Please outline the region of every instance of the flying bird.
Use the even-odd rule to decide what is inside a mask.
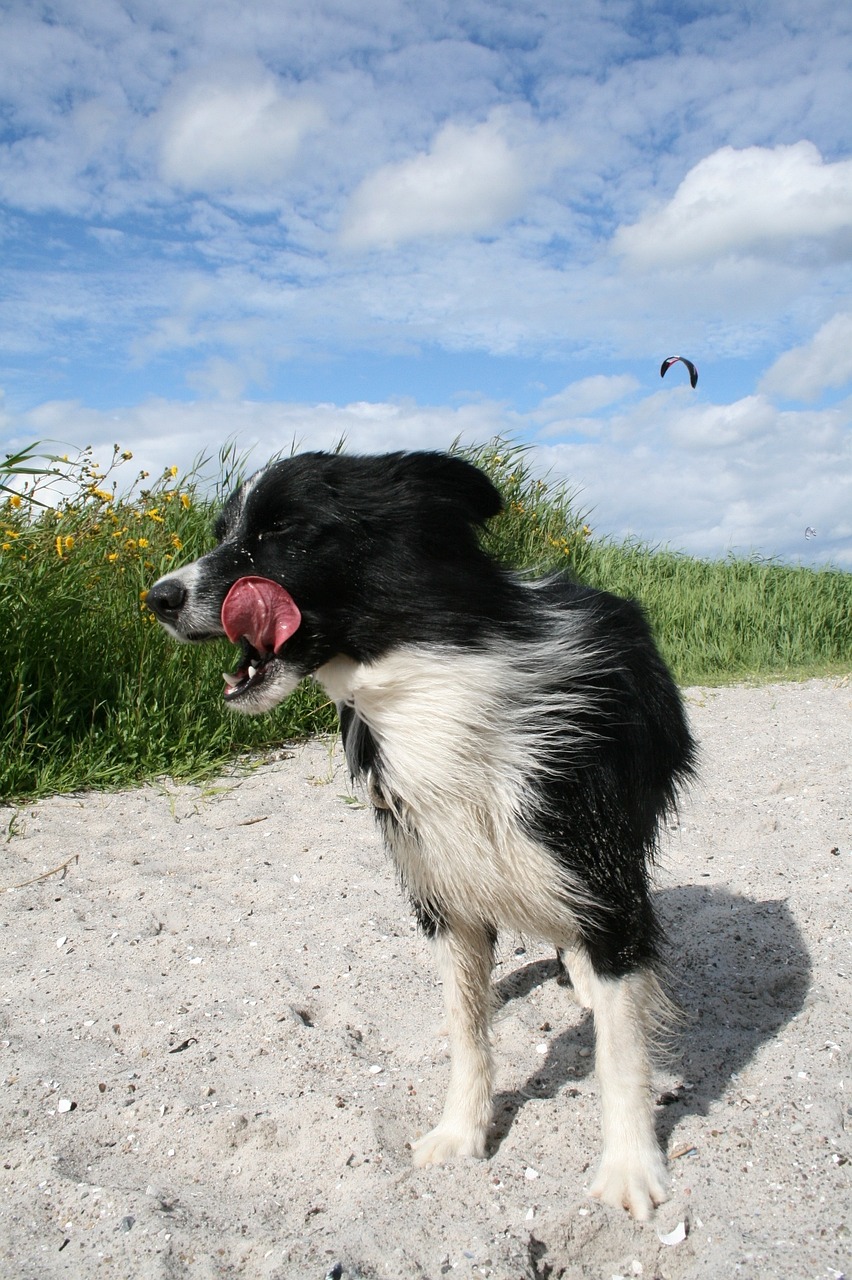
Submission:
[[[684,357],[675,355],[667,358],[663,361],[660,371],[660,376],[664,377],[668,369],[674,364],[678,362],[683,363],[688,371],[691,385],[693,389],[696,387],[698,379],[698,371],[693,362]]]

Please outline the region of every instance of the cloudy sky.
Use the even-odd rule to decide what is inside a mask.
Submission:
[[[595,530],[714,556],[732,551],[852,567],[852,6],[824,0],[371,0],[6,0],[0,16],[0,452],[40,438],[109,453],[115,440],[152,472],[235,440],[258,460],[292,444],[372,450],[483,441],[500,432],[529,443],[538,467],[578,488]],[[681,365],[659,379],[663,356],[689,355],[701,372],[694,392]]]

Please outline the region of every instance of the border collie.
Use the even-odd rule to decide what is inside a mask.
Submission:
[[[491,968],[499,928],[553,942],[579,1001],[593,1010],[604,1149],[591,1194],[642,1219],[666,1197],[666,1168],[654,1131],[649,1045],[668,1007],[658,979],[661,936],[650,894],[649,873],[663,819],[693,768],[694,750],[679,696],[637,604],[556,576],[529,581],[495,562],[481,547],[476,528],[501,511],[501,498],[489,479],[469,462],[439,452],[397,452],[379,457],[305,453],[269,464],[232,494],[215,525],[216,548],[156,582],[146,602],[171,635],[185,642],[227,637],[243,650],[236,671],[225,676],[224,701],[235,710],[255,714],[275,708],[307,676],[314,676],[337,703],[348,768],[365,789],[421,928],[434,942],[443,977],[451,1045],[450,1087],[438,1127],[412,1144],[416,1165],[485,1154],[492,1105]]]

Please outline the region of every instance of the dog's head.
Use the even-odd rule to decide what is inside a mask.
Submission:
[[[463,603],[487,593],[494,569],[479,547],[474,527],[499,511],[502,500],[483,472],[460,459],[437,453],[399,453],[370,457],[308,453],[272,463],[243,484],[229,499],[215,525],[216,547],[196,561],[157,581],[147,594],[147,604],[167,630],[178,640],[197,642],[226,637],[243,648],[236,672],[226,676],[225,699],[231,708],[253,713],[269,710],[289,694],[302,679],[339,655],[370,662],[395,644],[425,642],[437,635],[452,639]]]

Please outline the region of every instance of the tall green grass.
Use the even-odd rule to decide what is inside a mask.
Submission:
[[[144,472],[121,491],[121,467],[130,461],[116,450],[109,468],[101,471],[87,452],[66,466],[59,480],[52,467],[52,495],[36,489],[37,500],[65,492],[55,506],[32,506],[28,498],[9,498],[0,510],[0,798],[9,799],[83,788],[125,785],[165,774],[186,780],[201,777],[240,751],[255,751],[334,724],[334,713],[316,687],[305,686],[275,715],[254,718],[234,716],[223,709],[221,671],[234,660],[228,644],[199,647],[171,643],[144,605],[144,590],[171,567],[194,558],[209,547],[213,506],[198,475],[180,477],[170,468],[151,485]]]
[[[144,606],[144,590],[170,567],[194,558],[210,545],[210,524],[222,490],[242,469],[234,450],[225,450],[210,482],[199,471],[181,478],[172,467],[153,481],[143,473],[124,481],[130,458],[116,447],[107,468],[99,468],[88,450],[70,462],[52,457],[42,479],[31,452],[25,460],[29,485],[24,496],[9,493],[0,506],[0,798],[9,800],[83,788],[128,785],[162,774],[185,780],[202,777],[242,752],[261,752],[284,741],[334,727],[335,715],[322,692],[308,681],[275,713],[256,718],[234,716],[223,706],[221,670],[234,662],[229,645],[180,646],[168,639]],[[536,572],[567,568],[583,581],[642,600],[672,669],[683,684],[847,672],[852,664],[852,575],[833,570],[814,571],[746,560],[706,562],[633,544],[618,545],[594,538],[570,491],[533,475],[523,448],[499,439],[466,454],[490,473],[505,497],[505,509],[483,534],[488,548],[504,562]],[[0,465],[0,488],[12,478]]]

